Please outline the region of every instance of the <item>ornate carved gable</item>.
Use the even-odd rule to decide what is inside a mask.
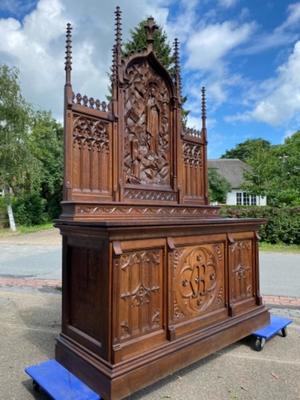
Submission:
[[[170,104],[170,94],[166,83],[162,77],[156,73],[146,58],[128,66],[125,73],[126,78],[124,105],[124,166],[125,184],[146,184],[166,185],[170,186],[171,180],[170,174],[171,170],[171,147]]]
[[[67,25],[66,45],[65,120],[65,138],[64,215],[71,218],[86,219],[91,214],[89,210],[99,210],[103,205],[110,218],[130,218],[136,210],[142,210],[139,218],[150,219],[173,216],[212,215],[208,209],[196,209],[208,205],[207,190],[205,90],[202,91],[202,131],[186,128],[182,122],[181,86],[179,44],[175,38],[173,58],[174,62],[172,76],[168,71],[157,59],[154,47],[155,31],[158,27],[150,17],[145,24],[146,38],[146,48],[124,57],[122,48],[121,12],[117,7],[111,81],[111,100],[108,104],[92,97],[73,93],[71,81],[72,62],[71,25]],[[122,211],[125,205],[131,211],[128,215]],[[105,216],[97,213],[97,219],[105,219]],[[75,211],[80,209],[80,215]]]

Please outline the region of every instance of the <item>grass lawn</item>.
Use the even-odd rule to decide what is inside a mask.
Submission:
[[[7,236],[13,236],[17,235],[22,234],[37,232],[47,230],[53,228],[53,223],[48,223],[44,224],[31,226],[22,226],[22,225],[17,227],[17,231],[16,232],[12,232],[9,228],[1,228],[0,231],[0,237]]]
[[[280,243],[272,244],[264,242],[260,242],[259,245],[259,249],[260,251],[279,252],[285,252],[296,253],[300,253],[300,245],[294,244],[288,245],[284,243]]]

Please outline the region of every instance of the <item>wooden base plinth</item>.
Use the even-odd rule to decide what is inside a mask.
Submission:
[[[114,400],[121,399],[144,387],[149,385],[176,371],[193,363],[247,336],[257,329],[269,323],[270,316],[265,306],[258,306],[241,316],[230,318],[224,322],[167,343],[147,353],[118,364],[112,365],[98,358],[81,346],[61,335],[57,340],[56,351],[56,359],[63,365],[82,380],[106,400]]]

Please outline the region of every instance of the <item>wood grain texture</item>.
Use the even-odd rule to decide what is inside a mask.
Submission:
[[[63,239],[62,331],[57,340],[56,359],[107,400],[121,399],[175,371],[244,337],[268,322],[269,314],[262,304],[259,288],[259,276],[257,232],[263,220],[249,219],[245,220],[227,219],[218,217],[218,207],[209,206],[207,184],[207,143],[205,89],[202,89],[202,127],[200,131],[184,127],[182,120],[179,54],[178,42],[175,43],[175,67],[173,76],[159,63],[153,50],[153,34],[157,27],[152,17],[146,23],[147,49],[125,57],[122,52],[121,11],[116,7],[116,39],[113,50],[112,81],[112,98],[108,104],[79,93],[73,94],[71,79],[71,27],[67,28],[67,48],[65,96],[65,166],[63,211],[55,225],[60,229]]]

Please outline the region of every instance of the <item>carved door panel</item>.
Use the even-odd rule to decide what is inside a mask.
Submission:
[[[231,284],[230,291],[230,301],[232,313],[233,315],[242,311],[250,306],[255,304],[255,278],[256,262],[254,240],[254,233],[238,233],[228,235],[229,243],[229,262],[230,284]]]
[[[157,240],[149,241],[125,242],[121,243],[122,253],[114,257],[114,278],[116,290],[114,294],[114,351],[120,351],[119,356],[122,358],[131,353],[132,344],[135,343],[134,347],[135,351],[140,346],[145,349],[149,348],[165,339],[166,335],[164,331],[164,310],[163,305],[165,293],[163,283],[165,260],[164,240]]]
[[[170,284],[172,288],[170,292],[170,303],[169,322],[176,334],[182,334],[191,330],[198,329],[216,321],[227,317],[228,313],[226,307],[226,290],[225,267],[225,241],[210,243],[206,243],[212,237],[204,238],[199,237],[191,239],[196,243],[191,246],[177,246],[169,253],[169,269],[171,277]],[[216,235],[223,239],[223,235]]]

